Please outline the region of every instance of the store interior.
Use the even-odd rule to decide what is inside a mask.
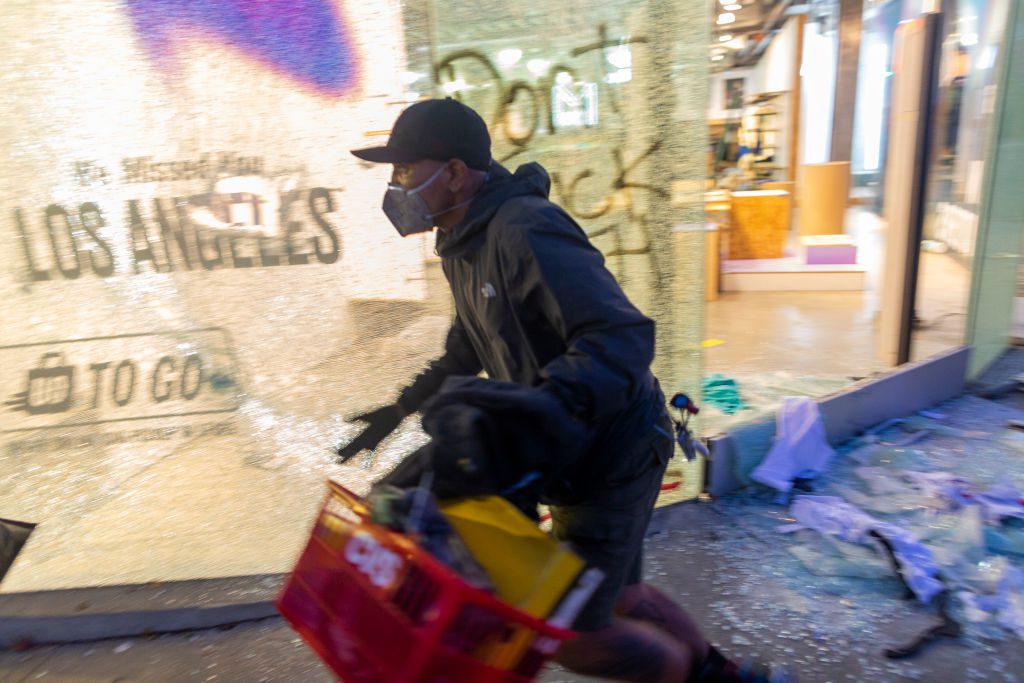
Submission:
[[[901,152],[893,139],[894,82],[900,78],[899,50],[907,41],[905,25],[920,14],[923,3],[894,1],[792,3],[719,0],[712,11],[706,200],[707,219],[718,231],[720,255],[706,304],[706,372],[733,376],[754,393],[761,382],[804,388],[829,392],[845,379],[851,382],[908,361],[919,361],[965,342],[986,152],[989,140],[1006,3],[959,0],[941,2],[928,133],[921,238],[911,247],[916,253],[915,294],[908,357],[896,358],[885,342],[885,308],[892,305],[893,282],[886,282],[887,262],[900,247],[893,237],[902,225],[898,198],[912,189],[895,172],[887,179],[889,156]]]

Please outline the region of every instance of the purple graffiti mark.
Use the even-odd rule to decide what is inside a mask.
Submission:
[[[331,0],[124,0],[137,32],[150,56],[163,67],[169,67],[173,62],[176,44],[190,35],[205,34],[225,43],[263,64],[324,94],[336,96],[348,93],[357,85],[358,77],[356,51],[342,17]]]

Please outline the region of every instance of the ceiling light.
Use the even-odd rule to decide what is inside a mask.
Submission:
[[[455,80],[444,83],[442,87],[446,94],[450,95],[466,89],[467,85],[464,79],[460,77]]]
[[[720,61],[724,59],[724,55],[718,54],[711,56],[711,61]]]
[[[726,34],[719,37],[719,42],[727,42],[731,40],[732,40],[733,36],[730,34]]]
[[[629,46],[625,45],[620,45],[606,51],[605,55],[608,62],[614,66],[621,69],[630,68],[632,65],[631,51]]]
[[[735,0],[720,0],[720,2],[722,5],[733,4],[735,3]]]
[[[733,4],[724,5],[724,9],[730,12],[733,12],[741,10],[743,8],[742,5],[733,3]]]
[[[514,48],[501,49],[497,54],[497,61],[502,66],[508,67],[518,63],[522,56],[522,50]]]
[[[619,69],[606,75],[604,81],[609,84],[618,84],[627,82],[631,80],[631,68]]]
[[[735,15],[730,12],[724,12],[718,15],[717,22],[718,25],[723,25],[730,24],[735,22]]]
[[[550,61],[542,59],[532,59],[527,62],[526,66],[529,71],[536,76],[540,76],[546,73],[551,63]]]

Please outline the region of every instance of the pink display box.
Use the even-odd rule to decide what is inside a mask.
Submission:
[[[815,237],[806,237],[802,239],[806,251],[805,261],[806,265],[837,265],[856,264],[857,248],[850,238],[845,236],[817,236]]]

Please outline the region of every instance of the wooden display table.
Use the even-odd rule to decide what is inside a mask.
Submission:
[[[731,215],[727,251],[727,259],[758,259],[781,258],[784,254],[784,248],[790,225],[791,195],[783,190],[735,191],[731,196]]]

